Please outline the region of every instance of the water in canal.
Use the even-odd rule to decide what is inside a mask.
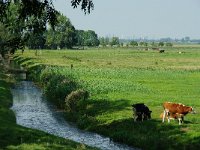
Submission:
[[[119,144],[114,142],[108,138],[94,133],[83,131],[79,129],[74,125],[67,122],[64,118],[61,112],[57,112],[54,106],[49,103],[45,98],[42,92],[33,82],[29,81],[21,81],[16,84],[16,86],[12,89],[13,99],[13,104],[12,109],[15,113],[16,114],[17,124],[27,127],[41,130],[57,136],[73,140],[74,141],[105,150],[133,150],[133,148],[131,148],[125,145]]]

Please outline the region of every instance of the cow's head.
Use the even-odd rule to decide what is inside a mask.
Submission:
[[[191,109],[190,113],[195,114],[196,114],[196,112],[193,107],[190,107]]]

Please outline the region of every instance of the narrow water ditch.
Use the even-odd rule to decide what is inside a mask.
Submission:
[[[79,129],[73,124],[67,122],[64,118],[62,113],[57,111],[55,107],[49,102],[46,99],[42,92],[42,90],[37,87],[33,82],[29,81],[19,81],[12,90],[13,100],[13,105],[11,109],[15,112],[16,116],[17,124],[30,128],[41,130],[54,135],[72,140],[78,142],[83,143],[90,146],[99,148],[103,150],[134,150],[134,148],[129,147],[125,145],[113,142],[111,139],[94,133],[84,131]]]

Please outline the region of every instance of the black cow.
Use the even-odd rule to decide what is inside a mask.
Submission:
[[[162,49],[159,50],[160,53],[164,53],[166,51]]]
[[[142,121],[151,119],[151,114],[152,110],[151,112],[148,107],[145,105],[143,104],[145,103],[136,103],[138,104],[134,104],[132,105],[133,109],[133,115],[134,121]]]

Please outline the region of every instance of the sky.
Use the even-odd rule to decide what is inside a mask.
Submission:
[[[188,36],[192,39],[200,39],[200,0],[93,0],[94,5],[94,9],[89,15],[85,15],[79,6],[76,10],[71,7],[71,0],[54,0],[54,5],[56,9],[69,18],[76,29],[87,30],[93,30],[101,37],[108,37],[116,36],[120,38],[141,38],[156,39],[169,37],[172,38],[182,38]]]

